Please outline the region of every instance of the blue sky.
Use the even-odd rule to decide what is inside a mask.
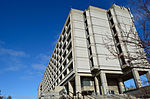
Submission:
[[[52,52],[59,35],[71,8],[74,8],[82,10],[86,9],[90,5],[96,6],[102,8],[107,9],[114,3],[122,6],[128,3],[124,0],[79,0],[81,1],[75,0],[0,0],[0,90],[2,90],[2,95],[11,95],[15,99],[36,99],[36,92],[38,85],[42,79],[43,74]]]

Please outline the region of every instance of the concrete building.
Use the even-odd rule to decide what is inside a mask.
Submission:
[[[147,73],[147,78],[150,79],[150,67],[146,59],[133,60],[132,63],[127,56],[138,56],[137,50],[143,53],[144,57],[146,57],[142,48],[138,48],[136,44],[131,44],[123,40],[128,38],[125,36],[127,32],[131,31],[131,25],[132,27],[132,31],[136,32],[132,19],[130,12],[127,8],[122,7],[115,5],[113,5],[107,10],[91,6],[89,6],[87,10],[82,11],[74,9],[71,9],[64,26],[60,35],[49,62],[44,74],[42,81],[38,89],[38,99],[42,94],[51,92],[60,86],[64,88],[68,94],[75,94],[79,92],[82,93],[87,94],[106,95],[112,92],[116,94],[122,94],[125,90],[124,81],[129,79],[134,78],[137,89],[143,86],[140,79],[140,75]],[[109,46],[107,45],[111,45],[112,51],[117,52],[117,58],[111,51]],[[132,37],[140,39],[137,35],[135,36],[131,34]],[[143,61],[146,65],[139,65],[139,63],[143,63]]]

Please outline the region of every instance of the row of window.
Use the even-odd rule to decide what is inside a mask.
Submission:
[[[87,38],[86,36],[87,40],[88,50],[90,58],[90,64],[92,68],[94,66],[93,57],[91,57],[92,55],[92,49],[90,45],[91,44],[90,39],[89,32],[87,19],[86,15],[86,11],[82,14],[84,15],[84,19],[85,23],[84,21],[85,25],[86,33]]]
[[[43,85],[44,90],[50,89],[54,89],[54,85],[55,86],[66,76],[73,70],[72,55],[72,50],[71,52],[72,47],[71,36],[71,29],[70,18],[68,18],[68,19],[65,26],[64,27],[61,35],[60,36],[57,44],[54,51],[49,63],[49,65],[48,65],[45,73],[43,77],[44,87]]]
[[[111,28],[111,30],[112,30],[115,43],[116,48],[119,55],[119,58],[121,65],[125,65],[126,64],[125,59],[123,55],[123,53],[120,43],[117,31],[115,25],[111,12],[112,11],[108,11],[107,14]]]

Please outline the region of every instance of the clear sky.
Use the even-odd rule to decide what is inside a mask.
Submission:
[[[0,0],[0,90],[2,91],[2,95],[11,95],[15,99],[36,99],[37,88],[42,78],[45,68],[48,63],[49,59],[54,48],[56,42],[70,10],[72,8],[83,10],[89,7],[87,5],[91,5],[106,9],[107,9],[114,3],[123,6],[127,5],[127,2],[124,0]]]

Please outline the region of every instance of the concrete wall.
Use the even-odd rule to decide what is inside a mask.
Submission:
[[[106,10],[90,6],[89,9],[89,11],[91,19],[91,24],[93,29],[93,33],[95,42],[96,50],[98,56],[98,60],[100,68],[100,69],[115,70],[121,70],[120,65],[118,59],[114,57],[106,47],[106,43],[107,45],[108,43],[112,45],[115,45],[113,44],[115,43],[110,40],[109,42],[109,39],[111,39],[113,40],[112,34],[110,28],[107,16],[107,14]]]
[[[88,73],[90,72],[90,68],[89,61],[88,52],[86,38],[85,29],[83,16],[83,12],[78,10],[73,9],[71,10],[71,14],[73,21],[72,19],[73,27],[73,37],[74,47],[73,47],[75,51],[74,54],[75,52],[75,63],[77,68],[77,72],[88,72]]]
[[[118,24],[118,28],[119,28],[121,33],[120,37],[121,35],[120,39],[126,41],[125,43],[122,43],[122,48],[124,52],[125,55],[127,55],[132,58],[136,58],[136,60],[132,60],[131,63],[137,63],[139,64],[137,65],[133,65],[136,66],[142,67],[140,65],[144,64],[143,63],[143,62],[147,62],[147,60],[143,59],[139,59],[141,58],[145,58],[143,57],[147,58],[146,57],[144,50],[144,49],[139,46],[138,45],[139,41],[139,37],[137,33],[136,29],[132,20],[130,13],[127,9],[128,8],[124,8],[116,5],[112,7],[114,8],[112,9],[111,10],[111,11],[113,15],[113,17],[117,17],[113,19],[116,19],[116,22],[114,23]],[[127,54],[128,53],[130,54]],[[144,54],[141,54],[142,53]]]

